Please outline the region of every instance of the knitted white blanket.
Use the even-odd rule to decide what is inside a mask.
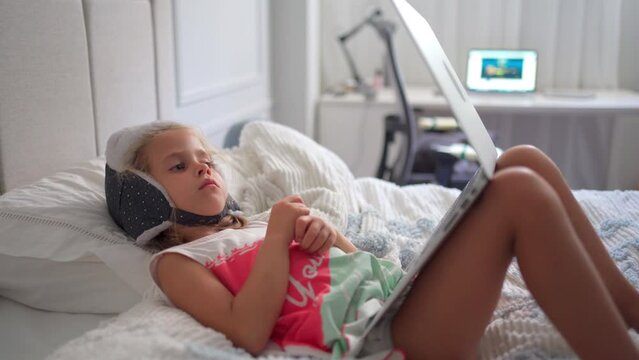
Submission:
[[[428,238],[437,222],[460,192],[434,185],[400,187],[372,178],[354,179],[347,167],[337,156],[299,133],[274,123],[258,122],[247,125],[243,131],[238,148],[221,151],[218,158],[231,193],[248,215],[263,213],[276,201],[288,194],[299,193],[313,212],[328,219],[346,234],[359,248],[406,265]],[[221,334],[202,326],[189,316],[169,305],[156,287],[151,290],[144,301],[128,311],[61,347],[49,358],[54,359],[129,359],[242,359],[251,358],[248,353],[236,348]],[[506,358],[531,359],[570,358],[574,355],[537,306],[525,287],[517,268],[514,264],[509,271],[502,298],[480,345],[480,356],[485,359]],[[577,196],[617,262],[629,279],[639,288],[639,192],[611,192],[577,191]]]

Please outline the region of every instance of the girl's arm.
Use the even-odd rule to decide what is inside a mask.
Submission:
[[[200,264],[182,255],[169,253],[159,259],[157,265],[157,274],[160,287],[175,306],[187,312],[202,324],[224,333],[235,345],[245,349],[254,355],[259,354],[267,343],[280,312],[285,298],[288,281],[289,268],[288,249],[293,236],[294,222],[297,217],[308,214],[308,209],[304,206],[299,197],[288,197],[274,205],[264,242],[257,255],[255,262],[247,280],[238,294],[234,297],[216,277]]]

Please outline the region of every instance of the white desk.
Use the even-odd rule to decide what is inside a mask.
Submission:
[[[502,114],[507,115],[560,115],[564,114],[577,115],[613,115],[614,119],[607,182],[607,188],[631,189],[637,188],[639,181],[639,162],[635,160],[639,153],[639,93],[620,90],[618,91],[593,91],[591,97],[552,96],[541,93],[529,94],[471,94],[470,98],[480,115]],[[316,140],[342,157],[356,176],[374,176],[381,156],[383,136],[383,118],[388,114],[397,111],[394,94],[391,89],[383,89],[374,100],[366,101],[361,94],[347,94],[343,95],[325,94],[321,97],[318,107],[318,118],[316,126]],[[446,100],[432,88],[424,87],[408,87],[407,92],[410,103],[415,107],[423,108],[428,115],[451,115]]]

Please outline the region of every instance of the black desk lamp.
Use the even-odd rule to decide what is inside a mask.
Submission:
[[[338,37],[340,44],[346,58],[351,74],[356,86],[356,91],[363,94],[368,99],[375,97],[375,90],[362,79],[357,69],[354,61],[346,45],[349,38],[356,34],[366,25],[371,25],[379,31],[378,27],[381,22],[385,22],[385,20],[381,19],[382,14],[381,10],[377,9],[371,14],[350,30],[346,32]],[[387,23],[391,25],[394,29],[394,25]]]
[[[345,44],[346,41],[360,30],[366,25],[372,26],[383,41],[385,46],[388,60],[390,67],[390,74],[384,74],[390,76],[393,83],[397,98],[397,102],[399,113],[397,127],[398,131],[401,127],[409,134],[406,138],[406,147],[402,150],[403,154],[400,154],[400,158],[404,160],[402,166],[395,171],[390,178],[401,184],[407,183],[415,160],[415,155],[417,151],[417,129],[415,115],[408,101],[403,78],[400,72],[398,62],[392,37],[395,30],[395,24],[383,18],[382,13],[380,9],[375,9],[373,13],[366,18],[352,29],[339,37],[340,41],[357,87],[358,92],[362,93],[368,98],[372,98],[375,94],[374,89],[363,82],[357,71],[353,60]]]

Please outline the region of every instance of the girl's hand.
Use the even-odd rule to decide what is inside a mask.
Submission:
[[[299,244],[302,249],[311,254],[322,254],[329,250],[335,243],[337,239],[337,231],[328,223],[321,218],[314,216],[307,215],[298,217],[295,226],[295,239]]]
[[[286,242],[287,246],[293,239],[295,234],[296,220],[302,216],[308,215],[310,211],[305,205],[301,197],[297,195],[291,195],[282,199],[273,205],[267,227],[266,237],[272,237],[282,239]]]

